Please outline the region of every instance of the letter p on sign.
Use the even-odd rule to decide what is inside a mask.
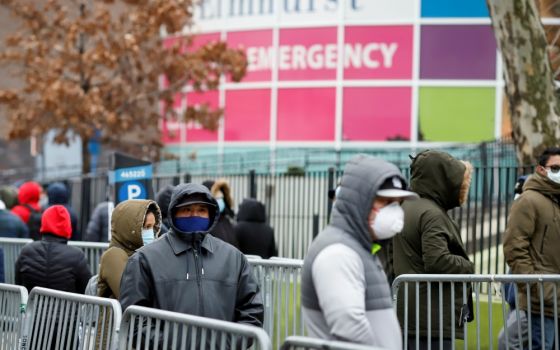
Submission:
[[[128,190],[128,199],[133,199],[138,198],[141,194],[142,192],[141,187],[135,184],[131,184],[127,186]]]
[[[119,202],[128,200],[133,199],[147,199],[147,193],[146,189],[144,185],[138,181],[127,181],[122,183],[122,184],[118,191],[118,200]]]

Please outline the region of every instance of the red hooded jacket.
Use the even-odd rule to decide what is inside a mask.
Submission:
[[[42,216],[40,234],[49,233],[69,240],[72,234],[72,230],[70,216],[68,210],[64,206],[60,205],[53,205],[44,211]]]
[[[36,182],[30,181],[22,184],[19,190],[18,197],[19,204],[12,208],[12,212],[21,218],[24,223],[28,223],[30,215],[30,209],[23,205],[27,204],[37,211],[41,210],[39,203],[40,196],[42,189],[40,185]]]

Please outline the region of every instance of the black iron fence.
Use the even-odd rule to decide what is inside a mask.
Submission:
[[[327,224],[332,204],[328,197],[328,190],[334,188],[342,174],[341,170],[330,169],[326,171],[308,171],[291,174],[264,174],[251,171],[244,173],[223,176],[230,184],[236,207],[245,197],[255,198],[265,203],[269,222],[274,228],[280,256],[292,258],[303,258],[312,239]],[[522,169],[515,166],[475,166],[473,177],[467,202],[461,207],[450,211],[450,216],[457,222],[468,251],[477,265],[477,273],[506,273],[501,246],[510,208],[514,196],[514,186],[519,175],[532,173],[532,169],[528,168]],[[72,205],[80,215],[82,232],[84,233],[91,213],[96,205],[107,198],[108,185],[106,176],[86,176],[66,180],[72,190]],[[174,185],[185,182],[201,183],[205,180],[216,179],[216,174],[182,174],[156,177],[152,180],[155,192],[169,184]],[[401,171],[408,177],[409,167],[402,167]]]

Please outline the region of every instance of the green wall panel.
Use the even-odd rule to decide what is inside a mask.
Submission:
[[[487,88],[422,87],[419,92],[419,140],[438,142],[452,141],[457,142],[475,142],[491,140],[494,138],[495,100],[495,88]]]

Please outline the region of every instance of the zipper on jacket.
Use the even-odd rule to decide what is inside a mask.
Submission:
[[[545,238],[547,233],[548,227],[548,225],[545,225],[545,227],[542,240],[541,242],[540,253],[543,254],[544,244]]]
[[[203,297],[201,279],[201,275],[205,274],[204,273],[203,269],[199,269],[199,254],[198,249],[199,249],[196,245],[193,249],[194,258],[195,262],[196,278],[198,288],[199,300],[199,304],[201,313],[198,315],[203,316],[205,316]]]

